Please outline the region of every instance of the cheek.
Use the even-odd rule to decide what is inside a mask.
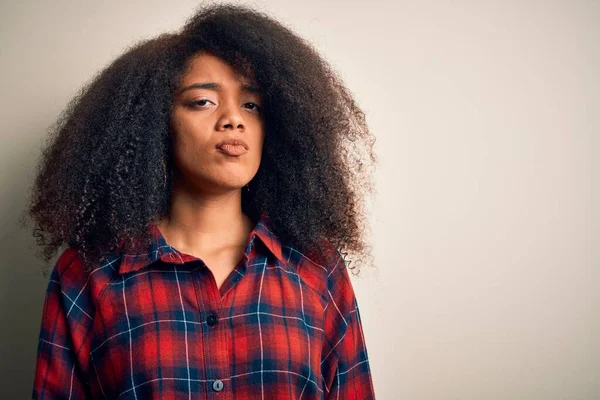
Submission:
[[[210,137],[208,126],[209,125],[208,121],[203,121],[185,114],[184,112],[180,114],[174,114],[172,122],[172,132],[175,144],[183,150],[192,148],[196,151],[206,147]]]
[[[190,124],[180,123],[177,127],[177,131],[171,133],[172,137],[172,149],[176,164],[183,169],[188,170],[192,169],[196,170],[205,168],[201,167],[206,163],[210,155],[210,151],[208,142],[208,138],[198,126],[194,126]]]
[[[266,134],[264,129],[264,125],[262,123],[258,131],[261,132],[257,135],[255,140],[257,145],[259,149],[262,149],[264,144]]]
[[[264,142],[264,134],[263,134],[258,138],[257,139],[255,145],[256,150],[255,155],[256,153],[256,162],[259,163],[260,163],[262,157]]]

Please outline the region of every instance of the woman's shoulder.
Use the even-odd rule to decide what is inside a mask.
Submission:
[[[58,283],[66,296],[70,297],[72,294],[78,298],[82,296],[85,292],[92,298],[97,298],[105,287],[113,278],[116,271],[115,265],[119,255],[108,255],[99,262],[91,265],[86,265],[80,251],[76,248],[72,247],[67,247],[61,251],[53,267],[50,278],[50,283]]]
[[[327,301],[329,298],[328,291],[334,285],[346,282],[335,282],[341,279],[344,281],[347,274],[344,260],[340,253],[328,241],[323,241],[323,245],[321,249],[313,248],[315,249],[303,251],[291,246],[283,245],[283,251],[284,255],[294,267],[297,273],[303,281],[318,293]]]

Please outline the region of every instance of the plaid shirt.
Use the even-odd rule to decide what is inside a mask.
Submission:
[[[34,399],[228,399],[243,400],[266,399],[374,399],[374,390],[358,306],[347,270],[339,252],[335,251],[335,262],[321,265],[292,247],[283,245],[273,232],[264,212],[251,234],[243,257],[219,289],[211,272],[199,258],[183,253],[167,244],[156,225],[150,225],[155,239],[147,254],[127,254],[123,249],[112,255],[90,272],[85,272],[76,250],[68,248],[60,256],[51,274],[43,310],[33,392]]]

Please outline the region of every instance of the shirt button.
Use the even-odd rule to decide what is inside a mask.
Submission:
[[[207,317],[206,321],[209,326],[213,326],[217,324],[218,320],[218,318],[216,314],[214,313],[210,313]]]
[[[222,381],[221,380],[217,380],[213,382],[213,390],[218,392],[222,390],[224,385]]]

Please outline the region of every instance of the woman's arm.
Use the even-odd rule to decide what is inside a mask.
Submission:
[[[89,306],[89,297],[86,291],[87,281],[81,268],[70,268],[76,264],[80,264],[76,260],[77,252],[67,248],[59,258],[51,274],[46,294],[42,317],[32,398],[37,399],[82,399],[91,398],[82,365],[88,365],[89,351],[89,333],[92,327],[93,317]]]
[[[325,339],[322,354],[321,367],[325,384],[325,393],[326,399],[365,400],[375,399],[374,391],[367,351],[358,305],[348,271],[340,255],[338,263],[331,272],[328,279],[328,290],[329,302],[325,311]]]

